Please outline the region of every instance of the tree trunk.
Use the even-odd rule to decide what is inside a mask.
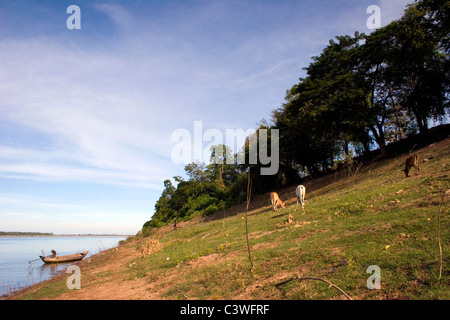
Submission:
[[[349,143],[348,141],[344,141],[344,152],[347,157],[349,156]]]
[[[219,170],[219,180],[222,181],[223,181],[223,169],[224,165],[223,164],[219,164],[218,166]]]
[[[422,133],[428,132],[428,122],[425,116],[424,118],[419,112],[413,112],[416,118],[417,123],[419,128],[419,132]]]
[[[364,153],[368,155],[370,152],[370,146],[368,142],[363,142],[365,143],[361,143],[363,144],[364,152]]]
[[[383,157],[387,155],[388,153],[386,146],[385,137],[383,130],[381,125],[377,124],[377,130],[374,126],[370,126],[369,128],[374,136],[375,138],[376,143],[378,144],[381,152],[381,155],[379,156]]]

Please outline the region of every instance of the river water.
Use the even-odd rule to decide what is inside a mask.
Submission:
[[[60,255],[71,254],[90,250],[86,258],[107,249],[117,246],[121,240],[125,240],[127,236],[51,236],[47,237],[43,237],[0,237],[0,297],[4,295],[27,286],[46,280],[59,273],[64,272],[71,263],[59,264],[44,264],[38,255],[42,255],[41,250],[44,250],[45,255],[50,255],[53,248]]]

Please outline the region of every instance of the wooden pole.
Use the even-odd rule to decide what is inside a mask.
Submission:
[[[251,271],[253,268],[253,264],[251,256],[251,252],[249,243],[248,232],[247,215],[249,207],[249,205],[251,197],[251,190],[252,186],[251,179],[250,170],[249,168],[248,177],[247,196],[247,203],[245,215],[244,220],[245,220],[246,236],[247,245],[248,253],[249,258],[251,266]]]

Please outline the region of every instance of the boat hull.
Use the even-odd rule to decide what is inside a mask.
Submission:
[[[89,251],[85,251],[85,252],[67,255],[61,256],[52,257],[48,256],[46,257],[40,256],[40,257],[44,263],[59,263],[66,262],[77,261],[82,259],[86,256]]]

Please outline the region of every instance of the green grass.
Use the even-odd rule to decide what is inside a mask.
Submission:
[[[149,236],[162,244],[163,250],[133,260],[120,275],[124,281],[143,278],[162,299],[346,299],[340,292],[321,282],[295,280],[278,287],[274,285],[295,276],[323,278],[338,286],[355,299],[450,299],[449,279],[450,225],[448,202],[450,195],[446,196],[441,208],[441,240],[443,252],[443,275],[439,280],[438,214],[442,192],[449,189],[449,169],[450,139],[431,147],[420,150],[421,155],[434,156],[433,160],[421,165],[421,173],[408,178],[401,172],[403,157],[364,167],[356,177],[340,180],[334,175],[307,184],[306,210],[294,212],[295,202],[291,201],[285,208],[273,213],[269,207],[252,210],[248,216],[249,240],[254,268],[250,268],[246,242],[244,213],[204,223],[190,223],[174,231],[168,228],[156,230]],[[381,271],[381,290],[368,290],[366,283],[370,274],[365,272],[370,265],[378,265]],[[294,213],[294,224],[288,227],[286,221],[290,212]]]
[[[47,282],[44,286],[39,286],[39,288],[28,290],[28,293],[19,296],[18,299],[21,300],[38,300],[43,298],[50,299],[58,297],[62,294],[71,291],[67,287],[66,282],[66,278],[62,279],[64,280]]]
[[[335,182],[332,176],[330,183],[336,184],[329,191],[306,194],[308,200],[304,213],[294,212],[296,223],[310,223],[295,227],[282,226],[296,205],[291,205],[274,213],[268,209],[248,217],[251,252],[254,267],[251,271],[247,252],[243,214],[207,223],[194,225],[168,233],[158,239],[165,245],[163,251],[139,260],[140,274],[172,272],[174,268],[182,275],[169,283],[170,287],[163,296],[169,299],[199,298],[204,299],[240,297],[254,299],[340,299],[342,295],[321,282],[307,281],[303,282],[293,281],[276,289],[275,284],[295,275],[319,277],[329,280],[355,298],[366,299],[449,299],[449,232],[448,205],[446,200],[441,210],[441,241],[443,245],[444,267],[443,277],[439,280],[439,251],[437,239],[437,218],[442,191],[449,188],[449,177],[438,177],[448,173],[448,143],[445,150],[437,150],[439,158],[422,166],[422,174],[405,179],[400,169],[403,158],[388,161],[369,172],[363,170],[361,174],[353,178]],[[378,265],[381,271],[381,290],[369,290],[366,285],[367,278],[371,275],[365,272],[370,265]],[[188,264],[212,254],[218,254],[218,259],[213,263]]]

